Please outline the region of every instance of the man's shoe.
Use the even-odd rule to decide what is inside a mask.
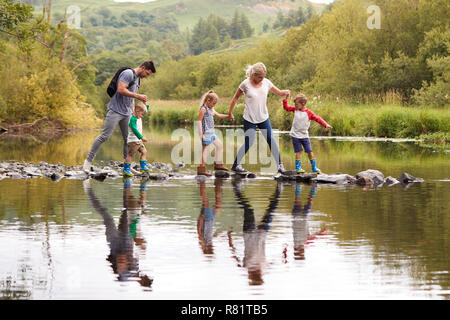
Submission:
[[[88,174],[89,174],[91,170],[91,165],[93,164],[86,159],[84,162],[83,167],[82,165],[82,170]]]
[[[281,162],[278,166],[278,172],[282,174],[284,174],[286,171],[283,164]]]
[[[239,165],[233,166],[231,169],[232,171],[236,173],[243,174],[248,173],[247,169],[246,171],[239,163]]]

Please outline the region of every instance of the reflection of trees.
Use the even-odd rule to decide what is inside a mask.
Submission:
[[[65,203],[66,199],[70,196],[76,196],[81,194],[79,186],[81,182],[63,180],[57,183],[45,178],[33,178],[35,179],[19,180],[5,179],[0,182],[0,219],[7,217],[7,210],[14,210],[17,217],[26,223],[33,224],[34,220],[31,216],[40,211],[45,217],[46,221],[53,221],[58,224],[64,224],[67,218]]]
[[[405,192],[400,185],[374,190],[363,191],[357,188],[352,192],[338,192],[334,190],[325,188],[321,189],[321,201],[316,205],[322,211],[330,213],[325,217],[336,227],[336,237],[341,241],[347,243],[365,238],[373,248],[374,260],[378,263],[388,265],[390,269],[402,266],[401,259],[412,267],[407,269],[413,278],[420,279],[425,275],[434,281],[438,278],[440,285],[447,289],[450,287],[449,275],[439,274],[450,269],[449,260],[449,253],[450,241],[448,237],[450,226],[450,221],[446,213],[450,211],[448,199],[450,195],[448,188],[443,188],[437,183],[412,184]],[[378,253],[383,253],[380,259]]]
[[[366,164],[375,164],[380,168],[387,170],[393,167],[404,168],[408,167],[413,163],[420,163],[426,159],[428,168],[433,165],[442,166],[447,166],[448,159],[444,153],[437,154],[431,149],[425,149],[416,144],[412,143],[376,142],[322,140],[312,139],[313,149],[316,154],[324,161],[328,155],[332,155],[332,160],[338,164],[342,161],[342,172],[350,173],[355,168],[363,170],[367,169]],[[280,148],[283,157],[292,156],[292,143],[289,136],[284,134],[280,136]]]
[[[59,139],[46,142],[40,142],[35,139],[20,138],[20,137],[5,139],[0,139],[0,159],[13,159],[16,161],[24,161],[36,163],[43,161],[53,164],[62,163],[65,165],[80,165],[84,160],[89,150],[89,141],[93,141],[98,132],[94,131],[83,131],[73,134],[67,134]]]

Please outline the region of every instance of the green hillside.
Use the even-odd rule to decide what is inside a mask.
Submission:
[[[230,19],[236,9],[241,10],[249,17],[253,27],[260,29],[264,22],[270,21],[276,14],[280,10],[284,12],[300,7],[312,6],[316,11],[320,11],[324,8],[323,4],[312,3],[306,0],[286,0],[282,1],[246,0],[157,0],[144,3],[134,2],[116,2],[112,0],[79,0],[75,2],[71,0],[52,0],[52,12],[57,17],[61,17],[68,6],[76,5],[81,9],[82,21],[93,15],[98,14],[103,8],[108,8],[112,14],[118,16],[125,11],[133,10],[150,12],[157,15],[170,13],[174,14],[178,23],[180,30],[184,30],[193,26],[200,17],[205,17],[211,14],[219,15],[225,19]],[[33,4],[37,12],[42,12],[42,0],[24,1]]]
[[[264,39],[278,37],[289,27],[289,23],[280,24],[280,15],[287,16],[292,13],[291,20],[301,7],[307,17],[316,12],[323,12],[325,5],[312,3],[306,0],[267,1],[263,0],[157,0],[144,3],[134,2],[116,2],[112,0],[80,0],[76,2],[69,0],[29,0],[28,3],[33,5],[35,14],[50,13],[50,21],[55,25],[61,21],[67,12],[68,23],[70,23],[74,5],[79,9],[79,27],[75,30],[86,38],[86,47],[91,63],[97,69],[95,83],[98,87],[109,79],[119,65],[134,65],[150,57],[158,65],[169,60],[178,60],[207,51],[214,54],[244,50],[255,46]],[[233,20],[236,14],[245,18],[252,31],[233,36],[231,29],[241,24]],[[215,27],[197,28],[202,19],[206,20],[212,15],[216,18]]]

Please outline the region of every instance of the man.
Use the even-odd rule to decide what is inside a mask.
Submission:
[[[86,173],[90,172],[93,159],[103,143],[108,140],[118,123],[119,124],[124,142],[123,152],[125,160],[128,152],[127,143],[129,121],[132,113],[132,107],[134,99],[137,99],[141,101],[145,104],[147,103],[147,95],[137,94],[140,84],[140,79],[149,77],[151,74],[156,72],[153,62],[150,60],[142,63],[140,66],[133,69],[126,69],[119,74],[117,82],[117,88],[116,92],[112,97],[108,106],[103,131],[95,140],[88,155],[88,156],[83,165],[83,169]]]

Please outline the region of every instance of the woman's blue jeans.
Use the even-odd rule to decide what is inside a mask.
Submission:
[[[233,165],[235,167],[240,164],[242,160],[254,142],[256,137],[256,128],[260,129],[270,149],[273,156],[278,162],[278,164],[281,164],[281,159],[278,145],[273,136],[271,124],[269,119],[261,123],[255,124],[248,121],[244,119],[244,123],[245,141],[244,145],[240,147]]]

